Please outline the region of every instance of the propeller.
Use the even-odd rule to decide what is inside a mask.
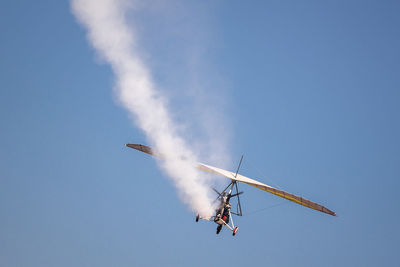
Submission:
[[[221,197],[222,197],[221,193],[214,188],[212,186],[212,190],[216,192],[220,198]]]

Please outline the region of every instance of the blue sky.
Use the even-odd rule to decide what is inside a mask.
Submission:
[[[254,1],[248,4],[241,1],[185,1],[159,2],[143,7],[129,16],[137,27],[143,56],[160,88],[171,98],[171,107],[178,121],[187,122],[201,111],[193,108],[193,94],[200,94],[223,118],[229,152],[227,166],[234,170],[240,156],[244,153],[243,174],[323,204],[338,214],[336,218],[299,206],[245,185],[242,199],[245,216],[236,220],[241,230],[234,239],[226,230],[217,237],[214,224],[194,221],[194,214],[181,202],[173,185],[150,157],[124,147],[124,143],[146,143],[146,137],[132,124],[128,114],[118,103],[113,92],[114,77],[110,67],[101,60],[87,42],[84,29],[76,22],[68,2],[19,0],[4,4],[0,11],[1,42],[0,59],[0,118],[2,127],[0,134],[0,266],[197,266],[226,264],[231,266],[256,265],[279,266],[359,266],[396,265],[400,231],[399,202],[396,195],[400,185],[399,105],[400,19],[398,1]]]

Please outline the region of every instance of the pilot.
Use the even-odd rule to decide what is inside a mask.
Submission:
[[[225,206],[223,212],[222,220],[226,222],[227,224],[229,221],[229,212],[231,208],[231,204],[229,203],[225,204]]]

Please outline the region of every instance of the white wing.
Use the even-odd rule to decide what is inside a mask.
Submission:
[[[205,171],[216,174],[221,175],[230,179],[250,185],[263,190],[270,193],[289,200],[304,206],[326,213],[331,215],[336,216],[335,212],[332,211],[319,204],[306,199],[301,197],[275,188],[267,185],[255,180],[239,174],[235,178],[235,173],[225,170],[211,166],[199,163],[198,166],[199,169]]]
[[[230,171],[224,170],[219,168],[204,164],[198,162],[197,168],[203,171],[223,176],[230,179],[250,185],[270,193],[294,202],[312,209],[332,215],[337,216],[334,212],[319,204],[306,199],[301,197],[275,188],[250,178],[244,176],[240,174],[235,175],[235,173]],[[144,145],[136,144],[127,144],[126,146],[146,153],[152,155],[162,157],[162,155],[153,151],[150,147]]]

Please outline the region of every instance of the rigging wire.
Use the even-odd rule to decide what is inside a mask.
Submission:
[[[260,209],[244,214],[246,216],[247,216],[263,212],[272,208],[284,205],[284,204],[288,204],[290,202],[288,201],[284,201],[286,202],[282,202],[277,204],[271,205],[267,207]]]
[[[280,206],[284,205],[289,203],[289,201],[285,201],[276,204],[270,205],[264,208],[258,209],[242,215],[248,216],[256,214],[267,211],[267,210]],[[278,189],[281,189],[281,187],[271,179],[266,177],[261,171],[261,170],[251,163],[251,161],[247,159],[247,163],[249,163],[250,164],[252,168],[256,170],[260,176],[262,178],[268,182],[271,185]],[[242,163],[243,157],[242,155],[242,160],[241,158],[240,163]]]
[[[262,179],[263,178],[265,180],[271,185],[277,188],[277,189],[281,189],[281,187],[275,182],[271,180],[273,179],[268,178],[262,173],[260,169],[255,166],[255,165],[250,162],[252,161],[247,160],[247,164],[248,163],[250,164],[252,168],[256,170]]]

